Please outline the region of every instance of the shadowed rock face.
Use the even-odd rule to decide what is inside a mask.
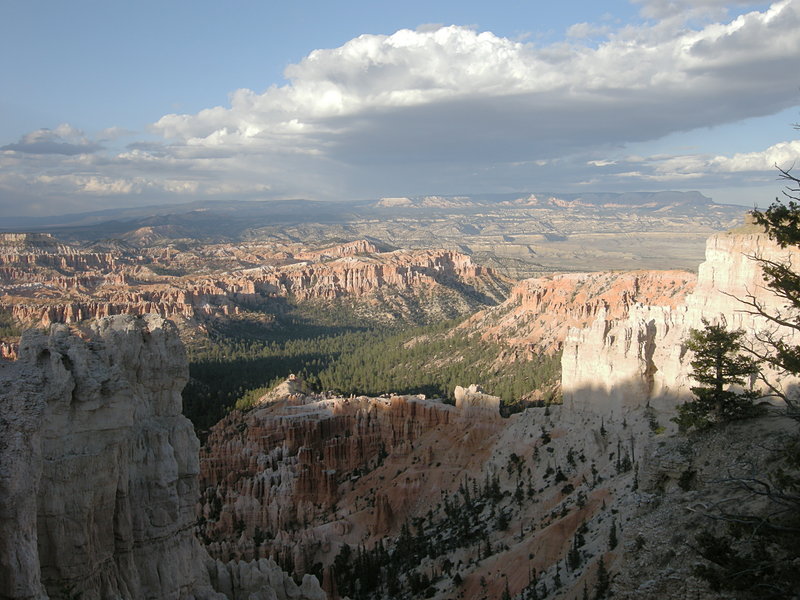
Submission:
[[[236,566],[236,573],[247,570],[247,577],[231,573],[233,566],[211,561],[194,536],[199,444],[190,422],[181,415],[181,390],[188,377],[186,358],[174,325],[154,314],[143,317],[121,316],[94,322],[74,333],[65,326],[55,326],[50,333],[29,332],[23,337],[17,362],[0,364],[0,552],[0,597],[5,599],[42,598],[79,594],[82,599],[119,598],[226,598],[211,587],[209,572],[226,588],[241,591],[241,584],[272,578],[297,593],[294,583],[284,585],[282,573],[273,562]],[[308,590],[320,589],[309,579]]]
[[[562,357],[562,387],[565,403],[569,407],[616,415],[647,405],[671,412],[677,403],[688,398],[693,382],[690,377],[692,353],[684,347],[690,330],[703,328],[703,319],[713,323],[723,323],[730,329],[743,329],[749,341],[757,346],[756,335],[770,327],[765,319],[749,313],[741,300],[752,296],[769,314],[788,313],[784,302],[764,286],[762,271],[756,257],[798,265],[800,254],[796,248],[780,249],[764,232],[747,231],[716,234],[707,241],[706,260],[700,265],[695,290],[676,306],[632,305],[626,317],[618,318],[609,310],[599,310],[596,320],[587,327],[569,329]],[[796,331],[786,330],[785,342],[798,344]],[[787,379],[782,385],[793,383]]]
[[[186,360],[172,324],[156,316],[143,318],[125,317],[93,323],[84,333],[91,341],[80,339],[63,326],[54,328],[50,334],[31,332],[23,338],[17,363],[3,365],[2,436],[2,515],[0,542],[3,597],[25,598],[59,594],[63,588],[81,593],[83,598],[214,597],[203,563],[203,552],[192,533],[194,499],[197,493],[198,443],[189,421],[182,416],[180,392],[187,379]]]

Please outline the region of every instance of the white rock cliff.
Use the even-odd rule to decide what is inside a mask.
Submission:
[[[572,328],[567,336],[562,357],[562,388],[565,405],[575,410],[589,410],[618,417],[633,409],[648,405],[671,413],[676,404],[689,398],[692,381],[689,376],[691,356],[685,345],[690,329],[703,328],[703,318],[713,323],[724,323],[730,329],[744,329],[748,341],[754,342],[756,335],[770,326],[763,318],[750,314],[741,299],[754,298],[771,314],[785,309],[783,302],[765,287],[759,262],[754,257],[800,265],[800,251],[792,248],[782,249],[752,225],[742,230],[713,235],[707,242],[706,259],[699,267],[697,285],[693,293],[687,296],[684,304],[675,308],[637,305],[631,309],[627,319],[609,320],[603,311],[587,329]],[[795,332],[788,330],[784,334],[791,343],[800,343]]]
[[[59,324],[48,334],[34,330],[23,335],[17,362],[0,364],[0,547],[0,599],[38,599],[79,596],[84,600],[105,598],[222,599],[229,597],[279,598],[325,598],[315,579],[305,582],[302,591],[269,560],[261,564],[226,565],[212,562],[194,536],[199,444],[190,422],[181,415],[181,391],[189,375],[185,355],[173,324],[156,315],[111,317],[87,324],[78,334]],[[243,589],[230,582],[245,581],[252,587],[253,575],[222,576],[234,570],[262,574],[260,580],[280,580],[282,589]],[[225,579],[226,595],[214,589],[209,570],[215,583]]]

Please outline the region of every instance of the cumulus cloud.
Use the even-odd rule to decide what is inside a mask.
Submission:
[[[777,169],[790,170],[796,165],[800,164],[800,141],[794,140],[775,144],[763,150],[729,155],[698,154],[641,156],[633,155],[618,159],[597,159],[587,163],[598,168],[594,182],[631,181],[669,183],[676,185],[688,181],[705,181],[709,183],[736,180],[743,184],[775,180],[778,175]]]
[[[441,161],[529,160],[554,154],[564,155],[595,144],[613,144],[657,138],[671,132],[730,122],[750,116],[769,114],[797,103],[797,86],[791,75],[800,52],[800,1],[779,2],[764,12],[750,12],[728,23],[714,23],[695,30],[678,27],[667,31],[656,26],[627,27],[592,49],[578,42],[539,47],[459,26],[399,31],[391,35],[361,35],[338,48],[315,51],[285,71],[290,84],[271,87],[261,94],[242,88],[231,95],[229,107],[214,107],[192,115],[166,114],[152,128],[177,144],[238,152],[258,149],[326,156],[351,164]],[[582,24],[574,27],[573,35],[587,36],[592,30]],[[648,11],[666,11],[668,3],[650,2]],[[702,4],[710,8],[720,3],[708,1]]]
[[[781,0],[766,10],[746,12],[735,18],[709,22],[708,15],[722,15],[724,7],[748,4],[715,0],[640,0],[642,15],[658,21],[610,29],[581,22],[569,28],[565,41],[547,45],[529,43],[464,26],[424,26],[387,35],[361,35],[336,48],[315,50],[285,70],[286,85],[272,85],[262,92],[242,88],[231,93],[228,106],[211,107],[194,114],[166,114],[150,127],[163,141],[134,141],[119,152],[109,151],[70,126],[35,131],[0,149],[0,173],[15,173],[15,178],[0,180],[0,189],[10,189],[23,179],[30,189],[75,194],[151,197],[196,194],[217,197],[359,197],[398,194],[498,191],[523,188],[564,190],[570,184],[677,182],[701,178],[713,173],[726,177],[749,172],[752,165],[780,162],[778,144],[769,156],[757,152],[731,156],[624,157],[625,144],[657,139],[665,135],[774,113],[798,104],[796,65],[800,50],[800,0]],[[112,128],[97,137],[104,142],[129,134]],[[703,25],[689,25],[686,16],[705,15]]]
[[[684,177],[692,175],[701,176],[716,173],[768,173],[774,176],[777,168],[788,170],[800,161],[800,141],[795,140],[775,144],[762,151],[743,153],[737,153],[731,156],[688,155],[664,158],[655,157],[650,161],[660,176],[667,177]]]

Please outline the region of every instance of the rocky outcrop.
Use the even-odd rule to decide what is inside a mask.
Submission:
[[[121,316],[90,323],[74,332],[63,325],[55,326],[49,334],[33,330],[23,336],[18,361],[0,363],[3,396],[0,400],[0,597],[11,599],[60,597],[78,595],[87,600],[105,598],[226,598],[211,586],[208,570],[220,572],[194,537],[199,445],[190,422],[181,415],[181,390],[189,375],[184,350],[172,324],[153,314],[141,318]]]
[[[271,558],[302,573],[327,556],[341,540],[361,535],[373,539],[395,532],[405,520],[459,481],[430,483],[438,470],[448,472],[466,456],[477,457],[490,446],[494,434],[504,427],[498,413],[499,399],[473,390],[459,408],[419,396],[335,398],[300,393],[298,379],[279,386],[249,413],[234,411],[213,428],[201,453],[201,535],[213,557],[223,560],[236,556],[246,559]],[[467,467],[469,459],[457,468]]]
[[[696,275],[683,271],[633,271],[629,272],[567,273],[525,280],[515,284],[504,304],[482,310],[469,319],[463,327],[480,332],[484,338],[493,339],[513,349],[524,358],[532,359],[542,352],[550,354],[561,350],[569,329],[586,327],[602,314],[605,319],[625,319],[636,304],[674,307],[679,306],[687,294],[695,288]]]
[[[725,323],[729,329],[743,329],[752,343],[756,343],[756,335],[769,326],[764,319],[749,313],[742,299],[753,298],[770,313],[785,310],[784,303],[764,286],[760,264],[754,257],[798,263],[800,251],[791,248],[781,249],[763,233],[749,226],[740,230],[712,236],[707,242],[706,261],[700,265],[695,290],[677,307],[634,305],[626,318],[616,319],[606,311],[601,311],[589,328],[572,328],[568,334],[562,359],[562,390],[566,404],[574,408],[586,408],[605,413],[618,413],[647,405],[669,411],[689,396],[691,352],[686,349],[684,342],[692,328],[702,328],[704,319],[714,323]],[[787,331],[786,341],[797,343],[795,332]]]
[[[13,342],[0,341],[0,358],[10,360],[16,360],[18,353],[18,344]]]
[[[142,249],[140,255],[122,251],[99,253],[63,245],[47,234],[7,234],[14,238],[0,248],[0,275],[1,307],[5,307],[17,322],[26,326],[46,327],[53,323],[71,323],[118,314],[157,314],[195,327],[206,319],[229,318],[250,311],[262,319],[274,297],[323,302],[345,299],[364,304],[374,311],[386,306],[384,313],[395,318],[409,317],[413,311],[440,313],[449,318],[484,305],[502,302],[511,282],[474,262],[466,255],[444,250],[427,250],[382,252],[372,243],[362,240],[319,249],[299,247],[295,244],[216,245],[190,251],[171,248]]]
[[[103,269],[112,270],[115,265],[113,256],[109,253],[102,253],[81,251],[70,246],[62,243],[48,233],[0,233],[0,267],[14,266],[23,268],[35,266],[47,267],[66,270],[84,270]]]
[[[456,386],[454,392],[454,396],[456,408],[466,413],[474,413],[476,412],[481,414],[499,416],[500,404],[500,397],[485,394],[480,386],[473,384],[466,388],[460,386]]]
[[[81,340],[62,325],[48,334],[33,332],[23,338],[18,362],[4,365],[3,440],[11,441],[3,447],[2,542],[3,598],[38,598],[57,595],[65,588],[86,598],[145,598],[214,597],[203,564],[203,551],[192,535],[198,444],[191,425],[180,413],[180,392],[188,377],[183,350],[169,323],[155,317],[139,320],[131,317],[94,323],[84,334],[92,341]]]
[[[213,587],[230,599],[265,600],[326,600],[327,596],[314,576],[306,574],[299,585],[272,560],[261,559],[250,561],[230,561],[226,563],[215,561],[209,564],[209,573]]]
[[[346,295],[358,298],[383,287],[392,287],[403,289],[419,286],[428,287],[446,284],[450,281],[467,281],[493,275],[491,271],[474,263],[467,255],[449,251],[397,251],[377,254],[370,257],[357,257],[349,256],[320,264],[300,264],[277,271],[267,272],[255,277],[256,285],[267,291],[272,291],[273,285],[281,295],[290,295],[300,300],[319,298],[333,299]]]

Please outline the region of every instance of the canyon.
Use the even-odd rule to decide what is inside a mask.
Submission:
[[[322,248],[310,248],[297,244],[274,243],[200,246],[182,249],[153,247],[141,249],[117,248],[110,252],[100,253],[64,244],[47,234],[0,234],[0,306],[21,326],[46,327],[53,323],[70,323],[117,314],[156,314],[175,320],[188,342],[219,321],[251,321],[269,327],[278,300],[329,305],[343,299],[355,305],[356,313],[364,320],[403,322],[455,317],[503,300],[512,281],[475,263],[467,255],[445,250],[381,251],[373,244],[363,240]]]
[[[202,536],[212,555],[243,560],[272,555],[285,567],[318,574],[333,599],[344,588],[350,593],[386,593],[387,581],[355,584],[342,575],[358,568],[345,562],[355,547],[365,565],[369,549],[386,548],[384,567],[399,560],[407,583],[396,597],[419,594],[434,598],[525,596],[534,588],[559,592],[559,597],[578,597],[583,585],[595,586],[600,563],[621,575],[615,590],[621,597],[713,598],[683,556],[660,557],[661,570],[644,569],[650,579],[639,577],[626,566],[658,550],[645,549],[641,531],[649,531],[650,541],[670,538],[672,530],[691,531],[700,521],[680,515],[680,507],[716,495],[712,480],[727,458],[717,445],[704,442],[689,450],[670,421],[678,404],[689,397],[691,355],[681,347],[690,329],[701,327],[704,319],[744,328],[751,339],[766,323],[744,312],[738,298],[751,294],[767,308],[781,305],[762,284],[757,256],[778,260],[797,260],[797,251],[781,249],[752,227],[711,237],[697,279],[682,273],[569,276],[586,287],[601,284],[613,298],[631,298],[610,309],[600,295],[590,302],[561,303],[565,285],[542,289],[537,281],[523,282],[512,294],[512,312],[570,306],[567,315],[588,316],[583,325],[564,332],[562,363],[563,405],[529,409],[500,420],[497,400],[474,387],[456,390],[456,406],[418,396],[332,398],[309,393],[297,380],[287,382],[247,412],[234,411],[214,427],[201,454]],[[768,425],[738,426],[735,447],[765,465],[770,452],[750,449],[759,435],[779,436],[791,430],[791,419]],[[706,483],[683,489],[680,479],[690,470]],[[424,548],[408,559],[408,532]],[[649,306],[632,300],[634,294],[663,302]],[[676,504],[671,510],[657,509],[665,494]],[[622,542],[607,544],[612,528]],[[469,321],[488,322],[487,314],[478,314]]]
[[[98,214],[70,215],[45,219],[7,219],[7,225],[31,231],[55,232],[63,240],[92,245],[114,237],[133,247],[152,247],[197,240],[207,245],[271,241],[286,243],[310,243],[332,246],[344,240],[366,239],[388,247],[426,250],[443,248],[469,255],[477,262],[517,280],[555,272],[654,269],[695,269],[702,258],[707,236],[737,225],[746,210],[740,206],[718,204],[697,192],[571,193],[539,192],[476,195],[403,197],[341,202],[318,202],[299,200],[259,202],[193,202],[182,205],[119,209]]]
[[[697,508],[719,499],[718,473],[737,469],[744,455],[754,468],[767,469],[774,456],[757,441],[791,433],[791,422],[775,412],[757,421],[736,423],[690,444],[670,420],[689,395],[691,354],[683,344],[690,330],[708,321],[743,329],[751,342],[766,325],[739,301],[749,297],[772,312],[784,307],[764,286],[757,257],[797,262],[797,250],[779,248],[752,224],[710,237],[697,275],[680,270],[550,274],[516,282],[449,250],[388,251],[367,240],[312,247],[286,242],[128,248],[80,249],[45,235],[6,236],[0,262],[5,306],[14,321],[51,327],[25,334],[19,346],[8,345],[0,369],[3,381],[0,549],[4,598],[44,598],[81,592],[82,597],[267,598],[478,598],[579,597],[609,574],[615,598],[722,598],[695,575],[692,556],[673,549],[705,522]],[[425,316],[472,315],[441,334],[470,343],[475,337],[493,341],[503,349],[495,361],[535,361],[540,355],[560,355],[562,404],[547,404],[500,417],[501,399],[466,380],[454,390],[452,403],[419,394],[351,395],[315,391],[294,375],[243,410],[233,410],[211,428],[202,448],[180,410],[180,391],[188,377],[183,344],[216,322],[254,315],[269,327],[268,301],[288,297],[329,307],[343,300],[364,319],[410,318],[426,294],[448,299],[426,302]],[[791,388],[800,382],[767,372],[772,381]],[[81,308],[90,297],[97,308]]]

